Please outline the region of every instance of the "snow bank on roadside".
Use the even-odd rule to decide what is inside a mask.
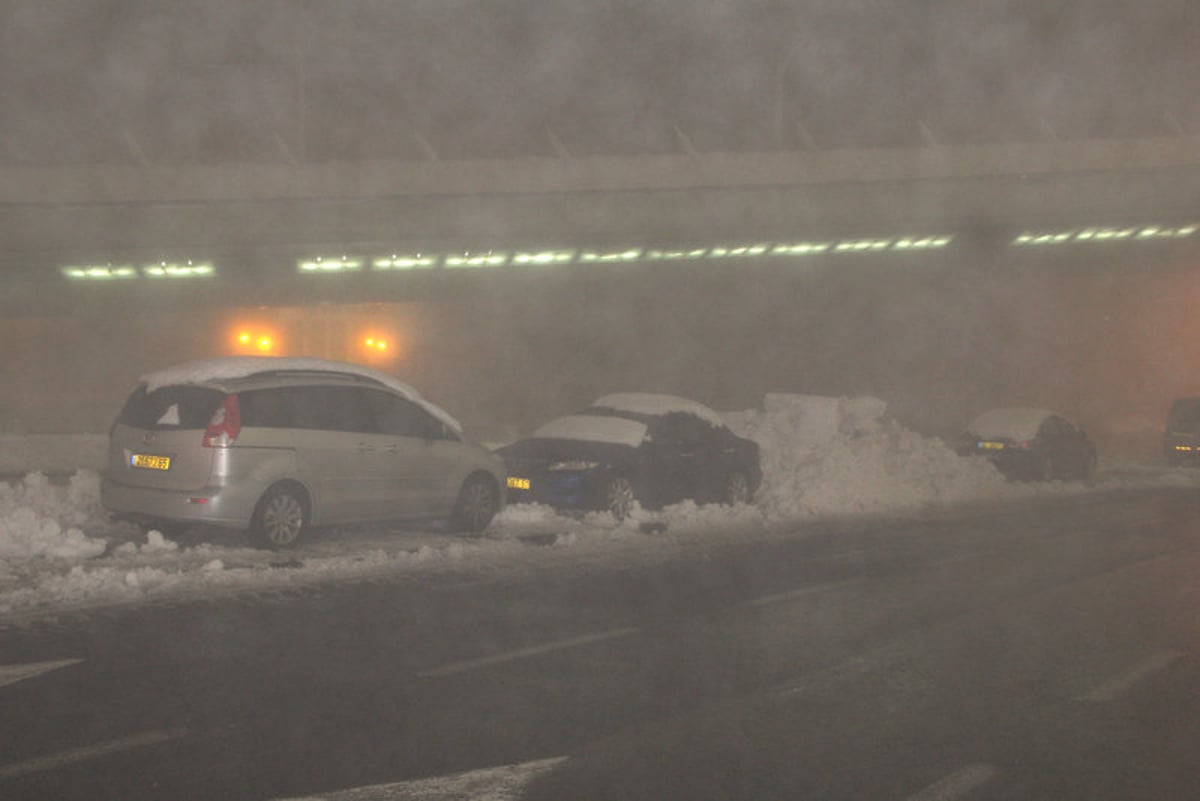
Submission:
[[[398,531],[381,526],[350,534],[328,530],[291,553],[278,553],[246,547],[240,535],[212,536],[176,542],[111,521],[99,504],[99,475],[82,469],[64,484],[32,472],[16,483],[0,483],[0,618],[27,619],[63,610],[247,591],[270,591],[304,584],[450,567],[488,570],[510,557],[522,563],[560,559],[636,559],[647,555],[647,549],[737,538],[765,523],[782,524],[830,516],[897,514],[959,503],[1085,492],[1131,486],[1196,486],[1195,474],[1144,463],[1106,468],[1094,482],[1008,483],[986,461],[958,456],[940,441],[911,432],[886,415],[886,404],[875,398],[848,399],[768,394],[763,409],[723,415],[732,429],[760,444],[764,478],[754,504],[734,508],[683,503],[618,524],[609,515],[563,517],[544,507],[525,505],[508,507],[481,538],[462,538],[432,529]]]
[[[770,519],[807,518],[816,516],[903,511],[1013,494],[1014,488],[985,460],[960,457],[938,440],[917,435],[886,416],[886,403],[870,397],[852,399],[768,394],[762,410],[726,416],[733,430],[758,442],[764,477],[756,502]]]
[[[103,516],[99,501],[99,475],[91,471],[81,471],[72,476],[67,487],[53,487],[43,473],[29,473],[17,484],[0,483],[0,567],[4,561],[38,558],[75,559],[99,556],[106,550],[106,541],[85,535],[82,529]]]

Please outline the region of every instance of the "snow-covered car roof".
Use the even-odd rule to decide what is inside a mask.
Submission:
[[[415,403],[458,432],[462,432],[462,426],[452,415],[426,400],[411,386],[386,373],[356,364],[306,357],[237,356],[194,360],[169,367],[141,376],[139,380],[151,391],[164,386],[183,384],[199,384],[210,381],[237,379],[268,371],[321,371],[353,374],[375,380]]]
[[[1009,438],[1017,440],[1028,440],[1034,438],[1044,420],[1055,413],[1044,409],[1020,407],[1022,408],[1001,408],[988,411],[976,417],[967,427],[968,433],[985,438]]]
[[[561,439],[626,445],[634,447],[638,446],[644,438],[647,430],[646,424],[625,418],[579,414],[554,419],[534,431],[531,438],[540,439]]]
[[[695,401],[669,395],[645,393],[617,393],[604,396],[593,402],[592,406],[651,416],[660,416],[675,412],[686,412],[701,418],[715,426],[720,427],[724,425],[722,418],[715,411]]]

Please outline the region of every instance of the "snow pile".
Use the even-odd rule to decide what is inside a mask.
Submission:
[[[922,437],[886,417],[886,403],[876,398],[843,399],[793,395],[768,394],[762,411],[725,416],[734,431],[759,443],[764,480],[755,501],[769,519],[807,518],[828,515],[905,511],[1010,494],[1016,491],[986,460],[960,457],[938,440]]]
[[[99,504],[99,475],[91,471],[81,471],[74,475],[66,487],[53,487],[43,473],[29,473],[18,485],[0,483],[0,560],[47,558],[90,558],[102,554],[106,548],[105,540],[87,537],[81,529],[103,516]]]

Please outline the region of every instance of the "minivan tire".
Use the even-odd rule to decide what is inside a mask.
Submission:
[[[309,512],[307,494],[295,484],[277,484],[269,489],[258,502],[251,522],[250,533],[253,539],[260,544],[273,549],[292,548],[308,528]]]
[[[464,482],[449,521],[451,530],[458,533],[478,533],[484,531],[491,522],[499,507],[499,493],[491,478],[483,475],[472,475]]]

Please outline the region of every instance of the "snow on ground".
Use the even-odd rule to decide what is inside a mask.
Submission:
[[[1008,483],[986,461],[958,456],[939,440],[917,435],[887,416],[884,402],[871,398],[846,399],[768,394],[763,409],[725,415],[730,428],[759,442],[765,479],[753,504],[734,508],[683,503],[658,513],[642,512],[619,525],[609,515],[561,516],[544,507],[525,505],[506,508],[482,537],[454,536],[433,528],[402,530],[384,526],[322,532],[292,552],[273,552],[249,547],[239,532],[191,531],[174,540],[111,521],[99,503],[99,474],[93,469],[79,469],[65,482],[35,471],[0,485],[0,622],[20,623],[80,609],[217,596],[241,592],[273,592],[321,582],[425,575],[437,571],[478,574],[514,568],[541,568],[608,560],[641,561],[746,536],[750,532],[774,532],[773,536],[804,536],[806,524],[831,518],[909,514],[975,503],[1011,502],[1056,495],[1079,494],[1131,487],[1200,485],[1197,471],[1104,460],[1093,482]]]

